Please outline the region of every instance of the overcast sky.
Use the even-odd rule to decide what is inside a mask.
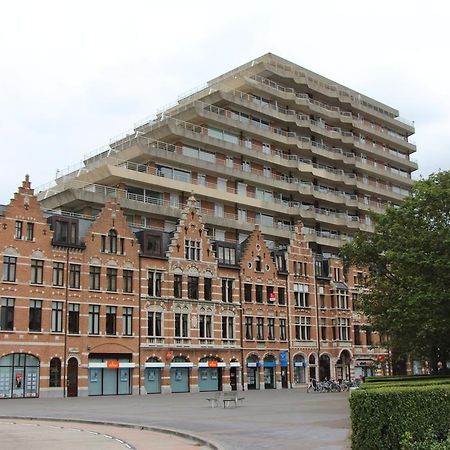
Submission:
[[[235,67],[266,53],[271,52],[396,108],[402,117],[415,121],[416,133],[412,138],[419,148],[414,156],[420,164],[415,177],[450,168],[450,8],[445,1],[333,1],[305,0],[149,1],[72,1],[38,1],[2,2],[0,10],[0,112],[1,161],[0,203],[7,203],[25,174],[29,173],[34,187],[53,180],[57,170],[79,162],[85,154],[108,143],[110,138],[132,128],[137,121],[154,115],[157,109],[177,100],[178,96]]]

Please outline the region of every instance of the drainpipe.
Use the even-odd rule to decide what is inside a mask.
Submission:
[[[63,371],[63,398],[65,398],[67,393],[66,391],[67,375],[67,336],[68,332],[67,328],[68,324],[68,300],[69,278],[70,274],[69,267],[69,247],[67,247],[66,252],[66,272],[65,295],[65,299],[64,322],[64,357],[63,362],[64,360]]]
[[[240,344],[241,350],[240,348],[241,358],[241,383],[242,391],[244,391],[244,360],[243,327],[243,313],[242,290],[242,272],[240,268],[239,273],[239,289],[240,311]]]
[[[316,313],[316,327],[317,345],[318,355],[317,353],[316,370],[316,377],[314,378],[318,379],[317,375],[319,370],[319,361],[321,348],[320,343],[320,322],[318,302],[317,284],[316,271],[315,256],[313,256],[313,266],[314,288],[314,298]]]
[[[138,254],[138,303],[139,301],[138,308],[138,383],[139,395],[141,395],[141,314],[142,310],[141,301],[142,294],[141,287],[141,256],[142,255]],[[140,253],[139,248],[138,251]]]
[[[288,377],[290,388],[292,388],[293,382],[293,373],[291,369],[291,360],[292,354],[291,347],[292,349],[291,332],[291,326],[290,303],[290,296],[289,281],[290,273],[288,269],[288,275],[286,279],[286,292],[285,290],[286,297],[287,319],[287,328],[288,350]],[[289,260],[288,258],[287,264],[289,264]]]

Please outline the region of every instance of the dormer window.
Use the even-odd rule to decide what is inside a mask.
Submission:
[[[117,253],[117,232],[113,229],[111,229],[108,233],[108,249],[109,253],[113,253],[113,254]]]

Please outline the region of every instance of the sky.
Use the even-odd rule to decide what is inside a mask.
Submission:
[[[409,1],[298,0],[154,1],[79,0],[75,2],[23,0],[19,2],[2,2],[0,10],[0,146],[1,163],[0,204],[8,203],[27,172],[34,187],[53,181],[56,171],[81,162],[84,155],[109,143],[110,139],[133,128],[134,124],[176,101],[178,97],[221,74],[268,52],[275,54],[398,109],[401,117],[414,121],[416,132],[410,139],[418,145],[414,157],[420,166],[414,178],[450,168],[450,5],[443,0]]]

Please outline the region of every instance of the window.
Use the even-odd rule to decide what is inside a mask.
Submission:
[[[233,339],[234,337],[234,318],[230,316],[222,316],[222,339]]]
[[[278,301],[279,305],[285,305],[286,303],[285,292],[285,288],[283,287],[278,287]]]
[[[118,291],[117,290],[117,276],[118,270],[115,268],[107,268],[107,291],[114,292]]]
[[[227,156],[226,159],[226,167],[233,168],[234,164],[234,162],[233,157]]]
[[[27,222],[27,230],[26,239],[29,241],[33,241],[34,237],[34,223],[30,222]]]
[[[56,217],[54,217],[52,222],[54,231],[53,242],[59,244],[77,244],[78,238],[78,222],[75,220],[63,219]]]
[[[89,305],[89,334],[98,335],[99,333],[99,326],[100,306],[98,305]]]
[[[89,279],[89,289],[92,290],[100,290],[100,276],[101,268],[98,266],[90,266]]]
[[[215,203],[214,212],[216,217],[224,217],[224,205],[221,203]]]
[[[256,302],[259,303],[263,303],[263,286],[261,285],[255,285],[256,293]]]
[[[310,317],[300,316],[299,318],[298,315],[295,319],[295,330],[296,340],[299,340],[306,341],[311,339],[310,335],[311,331],[311,324],[310,326],[311,321]]]
[[[200,259],[200,241],[190,240],[185,240],[185,258],[188,260],[192,260],[199,261]]]
[[[81,266],[82,265],[76,264],[70,264],[69,269],[69,287],[75,289],[80,289]]]
[[[255,271],[260,272],[262,271],[262,266],[261,257],[259,256],[258,255],[255,259]]]
[[[62,332],[63,326],[63,302],[55,301],[53,301],[52,304],[51,328],[52,333],[53,332]]]
[[[126,293],[132,293],[133,291],[133,271],[124,269],[123,272],[123,292]]]
[[[251,340],[253,339],[253,317],[249,316],[246,316],[245,319],[245,333],[246,339]]]
[[[268,318],[268,339],[270,340],[274,340],[275,338],[275,319],[273,318]]]
[[[286,339],[286,319],[282,318],[284,319],[279,319],[280,331],[280,339],[281,341],[285,341]]]
[[[199,298],[199,294],[198,289],[199,279],[198,277],[188,276],[188,298],[191,299],[197,299]]]
[[[0,323],[0,330],[5,331],[14,331],[14,306],[15,300],[12,298],[1,298]]]
[[[354,325],[354,344],[357,345],[361,345],[360,328],[360,326],[358,325]]]
[[[266,287],[267,303],[272,304],[276,303],[275,302],[275,297],[274,286],[268,286]]]
[[[372,329],[368,327],[366,329],[366,344],[367,346],[371,346],[373,345],[372,334]]]
[[[182,298],[182,275],[177,274],[175,275],[174,276],[174,297],[177,298]]]
[[[294,296],[295,306],[300,307],[308,307],[308,285],[294,283]]]
[[[334,320],[335,325],[337,328],[337,338],[340,340],[350,340],[350,334],[349,319],[347,318],[339,318]]]
[[[117,232],[113,229],[111,229],[108,233],[108,249],[109,253],[113,253],[116,254],[117,252]]]
[[[246,222],[247,220],[247,210],[243,209],[238,209],[238,220],[241,221]]]
[[[326,307],[325,290],[325,286],[320,286],[319,284],[318,288],[319,296],[319,300],[320,308],[324,308]]]
[[[297,276],[306,276],[307,274],[307,264],[306,262],[294,261],[293,263],[294,271],[294,275]]]
[[[218,261],[220,264],[235,265],[236,265],[236,248],[232,247],[228,247],[220,245],[218,245],[217,251],[218,257]]]
[[[15,224],[15,239],[22,239],[23,223],[22,221],[16,221]]]
[[[188,314],[186,313],[176,313],[175,316],[175,337],[181,338],[185,338],[188,337]]]
[[[117,310],[117,306],[106,306],[106,334],[109,335],[116,335]]]
[[[162,293],[161,292],[162,272],[148,271],[148,295],[150,296],[157,297],[161,297]]]
[[[120,254],[123,255],[125,254],[125,240],[124,238],[120,238],[119,242],[120,246]]]
[[[231,303],[233,300],[233,279],[222,279],[222,301]]]
[[[197,183],[198,185],[202,185],[205,186],[206,184],[206,176],[203,174],[198,174],[197,177]]]
[[[200,315],[199,316],[199,337],[202,338],[211,338],[212,334],[212,316],[210,315],[206,315],[202,314]]]
[[[252,302],[252,284],[245,283],[244,286],[244,298],[245,302]]]
[[[42,260],[38,260],[32,259],[31,262],[31,278],[30,283],[35,284],[43,284],[43,277],[44,261]]]
[[[217,188],[219,191],[226,192],[227,190],[227,179],[221,178],[217,178]]]
[[[16,257],[4,256],[3,259],[3,278],[2,276],[3,281],[14,282],[16,281],[16,271],[17,259]]]
[[[161,337],[162,335],[162,314],[161,312],[157,312],[149,311],[148,314],[148,336],[153,337]]]
[[[50,360],[49,377],[49,387],[61,387],[61,361],[60,359],[55,357]]]
[[[30,300],[29,315],[29,331],[40,332],[41,330],[42,308],[42,300]]]
[[[60,262],[54,262],[53,265],[53,286],[58,286],[60,287],[64,285],[64,263]]]
[[[249,161],[242,161],[241,168],[242,166],[242,171],[247,172],[251,172],[251,162]]]
[[[321,340],[327,340],[327,320],[326,318],[322,318],[320,319],[321,323],[320,331],[321,333]]]
[[[258,317],[256,318],[257,322],[257,334],[256,339],[259,340],[264,340],[264,318],[262,317]]]
[[[212,300],[212,279],[210,278],[204,278],[204,299],[207,300]]]
[[[348,309],[348,300],[347,291],[343,290],[337,290],[335,295],[336,295],[337,302],[336,303],[338,309]]]
[[[133,308],[131,307],[123,307],[122,322],[122,331],[124,336],[131,336],[132,334],[132,326]]]
[[[80,305],[76,303],[69,303],[68,308],[68,333],[71,334],[79,334],[79,325],[80,309]]]

